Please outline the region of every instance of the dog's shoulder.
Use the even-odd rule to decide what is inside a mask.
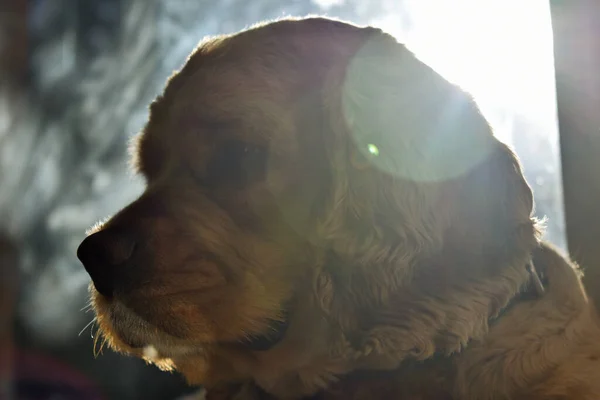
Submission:
[[[523,398],[556,399],[562,398],[593,399],[600,398],[600,364],[598,356],[600,352],[600,330],[596,311],[587,297],[581,280],[582,273],[578,266],[550,245],[543,243],[533,252],[532,260],[544,284],[544,293],[533,299],[521,301],[514,305],[491,326],[489,332],[482,339],[470,344],[465,351],[456,357],[457,372],[456,387],[460,398],[494,399],[512,398],[522,392]],[[589,391],[593,397],[584,396]]]

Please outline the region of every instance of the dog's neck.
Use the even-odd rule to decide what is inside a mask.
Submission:
[[[524,250],[508,259],[492,257],[495,262],[502,262],[505,267],[489,265],[485,269],[480,265],[487,257],[461,257],[455,254],[450,257],[434,257],[416,267],[420,274],[415,275],[412,283],[393,294],[385,305],[367,310],[356,307],[354,330],[347,330],[339,324],[321,318],[318,330],[315,323],[317,305],[304,307],[307,314],[304,318],[296,315],[282,344],[269,352],[253,355],[264,361],[258,364],[250,363],[253,367],[248,372],[255,383],[275,396],[286,397],[313,394],[333,383],[331,376],[341,376],[354,371],[360,375],[366,370],[408,370],[410,377],[439,375],[446,378],[452,374],[446,372],[453,358],[448,356],[461,351],[471,340],[483,338],[488,332],[489,326],[529,287],[534,295],[539,276],[528,265],[531,261],[531,253]],[[418,366],[419,371],[425,368],[425,373],[414,372],[411,365]],[[314,365],[315,357],[321,361]],[[446,386],[439,384],[440,391]],[[476,269],[469,262],[481,268]],[[261,369],[263,364],[270,367]],[[342,327],[338,333],[336,326]],[[366,325],[369,329],[361,330]]]
[[[354,355],[358,368],[373,369],[395,369],[402,362],[409,359],[424,360],[430,358],[435,354],[448,355],[461,351],[470,340],[481,338],[488,332],[489,324],[537,275],[531,268],[531,255],[528,249],[523,250],[505,257],[494,255],[466,256],[441,254],[424,261],[414,268],[415,274],[410,284],[400,288],[383,305],[356,310],[359,334],[349,339],[357,350]]]

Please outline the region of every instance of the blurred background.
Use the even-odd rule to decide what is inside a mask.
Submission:
[[[142,183],[127,170],[126,142],[145,124],[148,104],[162,89],[167,77],[181,66],[190,51],[204,36],[237,31],[258,21],[290,15],[321,14],[381,27],[406,43],[416,54],[451,80],[473,93],[500,139],[512,145],[522,160],[526,177],[534,190],[538,217],[548,217],[546,238],[566,249],[550,8],[548,1],[538,0],[310,0],[195,0],[85,0],[0,0],[0,231],[4,237],[0,241],[0,399],[174,399],[191,391],[177,374],[162,373],[143,362],[107,351],[94,358],[92,314],[86,311],[88,277],[74,254],[88,227],[118,210],[141,193]]]

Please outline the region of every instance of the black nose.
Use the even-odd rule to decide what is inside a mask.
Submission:
[[[118,283],[118,278],[117,274],[131,258],[135,250],[136,242],[131,235],[119,230],[109,228],[90,235],[81,243],[77,250],[77,256],[84,266],[91,278],[95,287],[101,295],[110,296],[113,294],[115,287]]]

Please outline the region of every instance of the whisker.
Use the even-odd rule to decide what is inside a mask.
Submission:
[[[96,335],[95,339],[94,337],[93,352],[94,358],[97,358],[98,356],[97,348],[98,340],[100,336],[101,335]]]
[[[100,326],[97,322],[98,322],[97,318],[95,318],[96,320],[95,330],[93,327],[90,331],[90,336],[93,340],[96,337],[101,335],[101,331]]]
[[[91,301],[88,301],[88,302],[85,306],[80,309],[80,311],[86,312],[86,313],[92,310],[93,305]]]
[[[93,346],[92,351],[94,354],[94,358],[98,358],[98,353],[96,353],[96,347],[98,343],[98,337],[97,335],[95,339],[94,337],[94,348]]]
[[[108,340],[109,339],[105,336],[104,336],[102,341],[100,345],[99,352],[100,356],[101,355],[103,354],[103,350]]]
[[[94,317],[90,322],[85,325],[83,329],[79,332],[78,336],[81,336],[82,333],[95,322],[96,322],[96,318]]]

